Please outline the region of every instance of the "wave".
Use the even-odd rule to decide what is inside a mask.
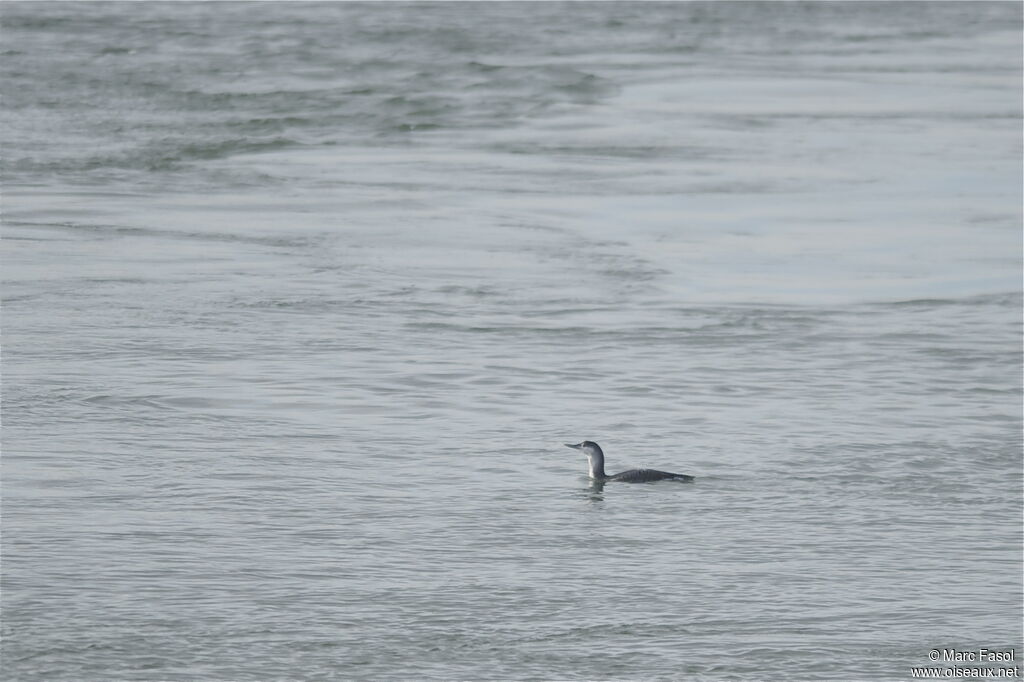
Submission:
[[[246,138],[234,138],[197,142],[184,139],[164,140],[149,143],[137,148],[129,148],[114,152],[97,154],[61,156],[57,158],[41,158],[34,156],[13,157],[5,166],[6,173],[54,173],[85,172],[106,169],[157,171],[177,170],[195,162],[221,159],[237,155],[272,151],[303,146],[299,141],[282,136],[258,141]]]

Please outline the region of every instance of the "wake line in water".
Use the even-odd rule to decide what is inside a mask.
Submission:
[[[164,141],[146,144],[139,148],[109,154],[51,159],[28,156],[11,159],[9,170],[30,174],[84,172],[106,169],[135,170],[155,172],[180,170],[192,162],[207,161],[226,158],[236,155],[280,150],[305,146],[301,142],[290,138],[279,137],[262,141],[245,138],[231,138],[198,143],[191,141]]]
[[[198,232],[104,224],[92,224],[69,222],[6,221],[5,225],[22,227],[72,231],[79,234],[94,235],[104,238],[131,237],[147,237],[188,241],[234,243],[249,244],[272,247],[302,249],[315,246],[320,241],[309,236],[295,237],[262,236],[236,233],[210,232]]]

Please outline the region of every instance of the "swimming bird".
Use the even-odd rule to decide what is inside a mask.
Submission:
[[[596,442],[586,441],[576,444],[564,444],[570,448],[580,450],[586,454],[589,462],[589,476],[596,481],[605,482],[616,481],[636,483],[663,480],[676,480],[686,482],[693,482],[694,476],[673,473],[650,469],[635,469],[626,471],[610,476],[605,473],[604,466],[604,454],[601,448]]]

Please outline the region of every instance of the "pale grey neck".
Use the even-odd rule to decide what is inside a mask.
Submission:
[[[588,452],[587,454],[589,467],[589,477],[595,479],[601,479],[606,478],[604,467],[604,460],[603,453],[599,452]]]

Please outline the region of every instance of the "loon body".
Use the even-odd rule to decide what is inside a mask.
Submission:
[[[589,466],[589,476],[596,481],[606,482],[617,481],[634,483],[664,480],[674,480],[686,482],[693,482],[693,476],[650,469],[634,469],[611,475],[606,474],[604,468],[604,453],[597,443],[590,441],[584,441],[577,444],[566,444],[567,447],[580,450],[587,455]]]

